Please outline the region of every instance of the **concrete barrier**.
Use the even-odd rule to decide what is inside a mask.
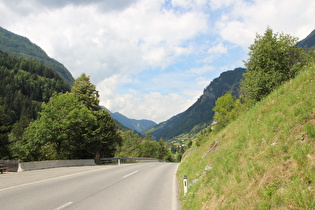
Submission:
[[[60,167],[80,166],[88,166],[95,165],[95,163],[94,159],[83,159],[79,160],[51,160],[43,161],[25,162],[19,163],[18,171],[16,172],[20,172],[32,170],[44,169]]]

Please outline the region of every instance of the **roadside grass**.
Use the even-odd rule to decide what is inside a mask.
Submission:
[[[310,66],[304,68],[296,78],[287,82],[262,101],[257,104],[217,134],[212,133],[196,137],[203,144],[199,147],[194,144],[186,154],[178,169],[179,181],[186,174],[188,178],[188,183],[190,187],[185,197],[181,186],[180,195],[182,209],[306,209],[315,209],[315,74],[315,63]]]

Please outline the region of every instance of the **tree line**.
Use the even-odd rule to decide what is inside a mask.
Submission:
[[[85,73],[76,79],[71,89],[54,70],[34,61],[19,58],[0,52],[0,83],[1,87],[0,100],[0,159],[18,159],[22,161],[50,160],[55,159],[80,159],[93,158],[97,155],[104,157],[148,157],[157,158],[169,161],[173,159],[170,151],[162,139],[158,142],[153,140],[152,136],[149,134],[144,138],[129,130],[124,129],[113,120],[105,109],[101,109],[99,105],[99,95],[94,84],[90,83],[90,78]]]
[[[121,133],[123,141],[121,145],[117,148],[116,155],[116,157],[148,157],[155,158],[166,161],[174,161],[173,155],[171,153],[170,149],[168,149],[167,145],[162,138],[158,141],[155,141],[149,131],[144,138],[140,136],[133,131],[129,130]]]
[[[41,109],[41,102],[47,102],[54,92],[65,92],[70,91],[70,88],[54,70],[37,62],[12,56],[0,51],[0,130],[0,158],[5,159],[12,158],[13,156],[10,146],[10,142],[20,138],[24,131],[31,121],[37,118],[38,113]]]

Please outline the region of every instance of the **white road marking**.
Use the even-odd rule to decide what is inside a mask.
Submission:
[[[179,198],[178,200],[179,196],[178,186],[177,177],[177,172],[179,164],[178,164],[176,168],[175,173],[173,178],[172,195],[172,210],[176,210],[180,209]]]
[[[73,202],[67,202],[69,203],[64,203],[66,204],[62,205],[55,209],[56,210],[61,210],[73,204]]]
[[[131,173],[124,176],[123,175],[123,179],[128,177],[138,172],[139,171],[135,171]]]

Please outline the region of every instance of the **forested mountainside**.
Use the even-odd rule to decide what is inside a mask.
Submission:
[[[157,139],[162,138],[168,139],[184,133],[189,133],[194,127],[199,125],[211,123],[214,113],[212,109],[213,109],[215,105],[215,101],[220,97],[224,95],[226,92],[231,91],[233,95],[238,96],[239,94],[240,81],[243,77],[243,73],[245,73],[245,68],[236,68],[236,69],[224,72],[217,78],[212,81],[204,91],[200,98],[190,107],[186,111],[175,116],[166,121],[159,124],[150,130],[151,134]]]
[[[13,129],[12,135],[16,135],[16,137],[22,134],[24,128],[27,127],[30,121],[35,119],[40,109],[42,102],[48,102],[54,92],[63,92],[70,91],[70,88],[56,71],[38,62],[12,56],[0,51],[0,95],[1,135],[7,135]],[[5,150],[5,148],[8,144],[8,142],[1,142],[1,150]],[[2,157],[5,156],[5,151],[2,151]],[[5,138],[1,138],[3,141]]]
[[[298,46],[302,47],[306,47],[309,48],[313,50],[315,50],[315,30],[313,30],[307,37],[299,42]]]
[[[70,72],[66,69],[64,65],[53,59],[48,56],[45,51],[35,44],[31,42],[28,38],[20,36],[9,31],[1,27],[0,28],[0,50],[7,53],[18,57],[25,58],[31,60],[37,61],[53,69],[60,74],[63,79],[71,86],[73,84],[74,80]]]

